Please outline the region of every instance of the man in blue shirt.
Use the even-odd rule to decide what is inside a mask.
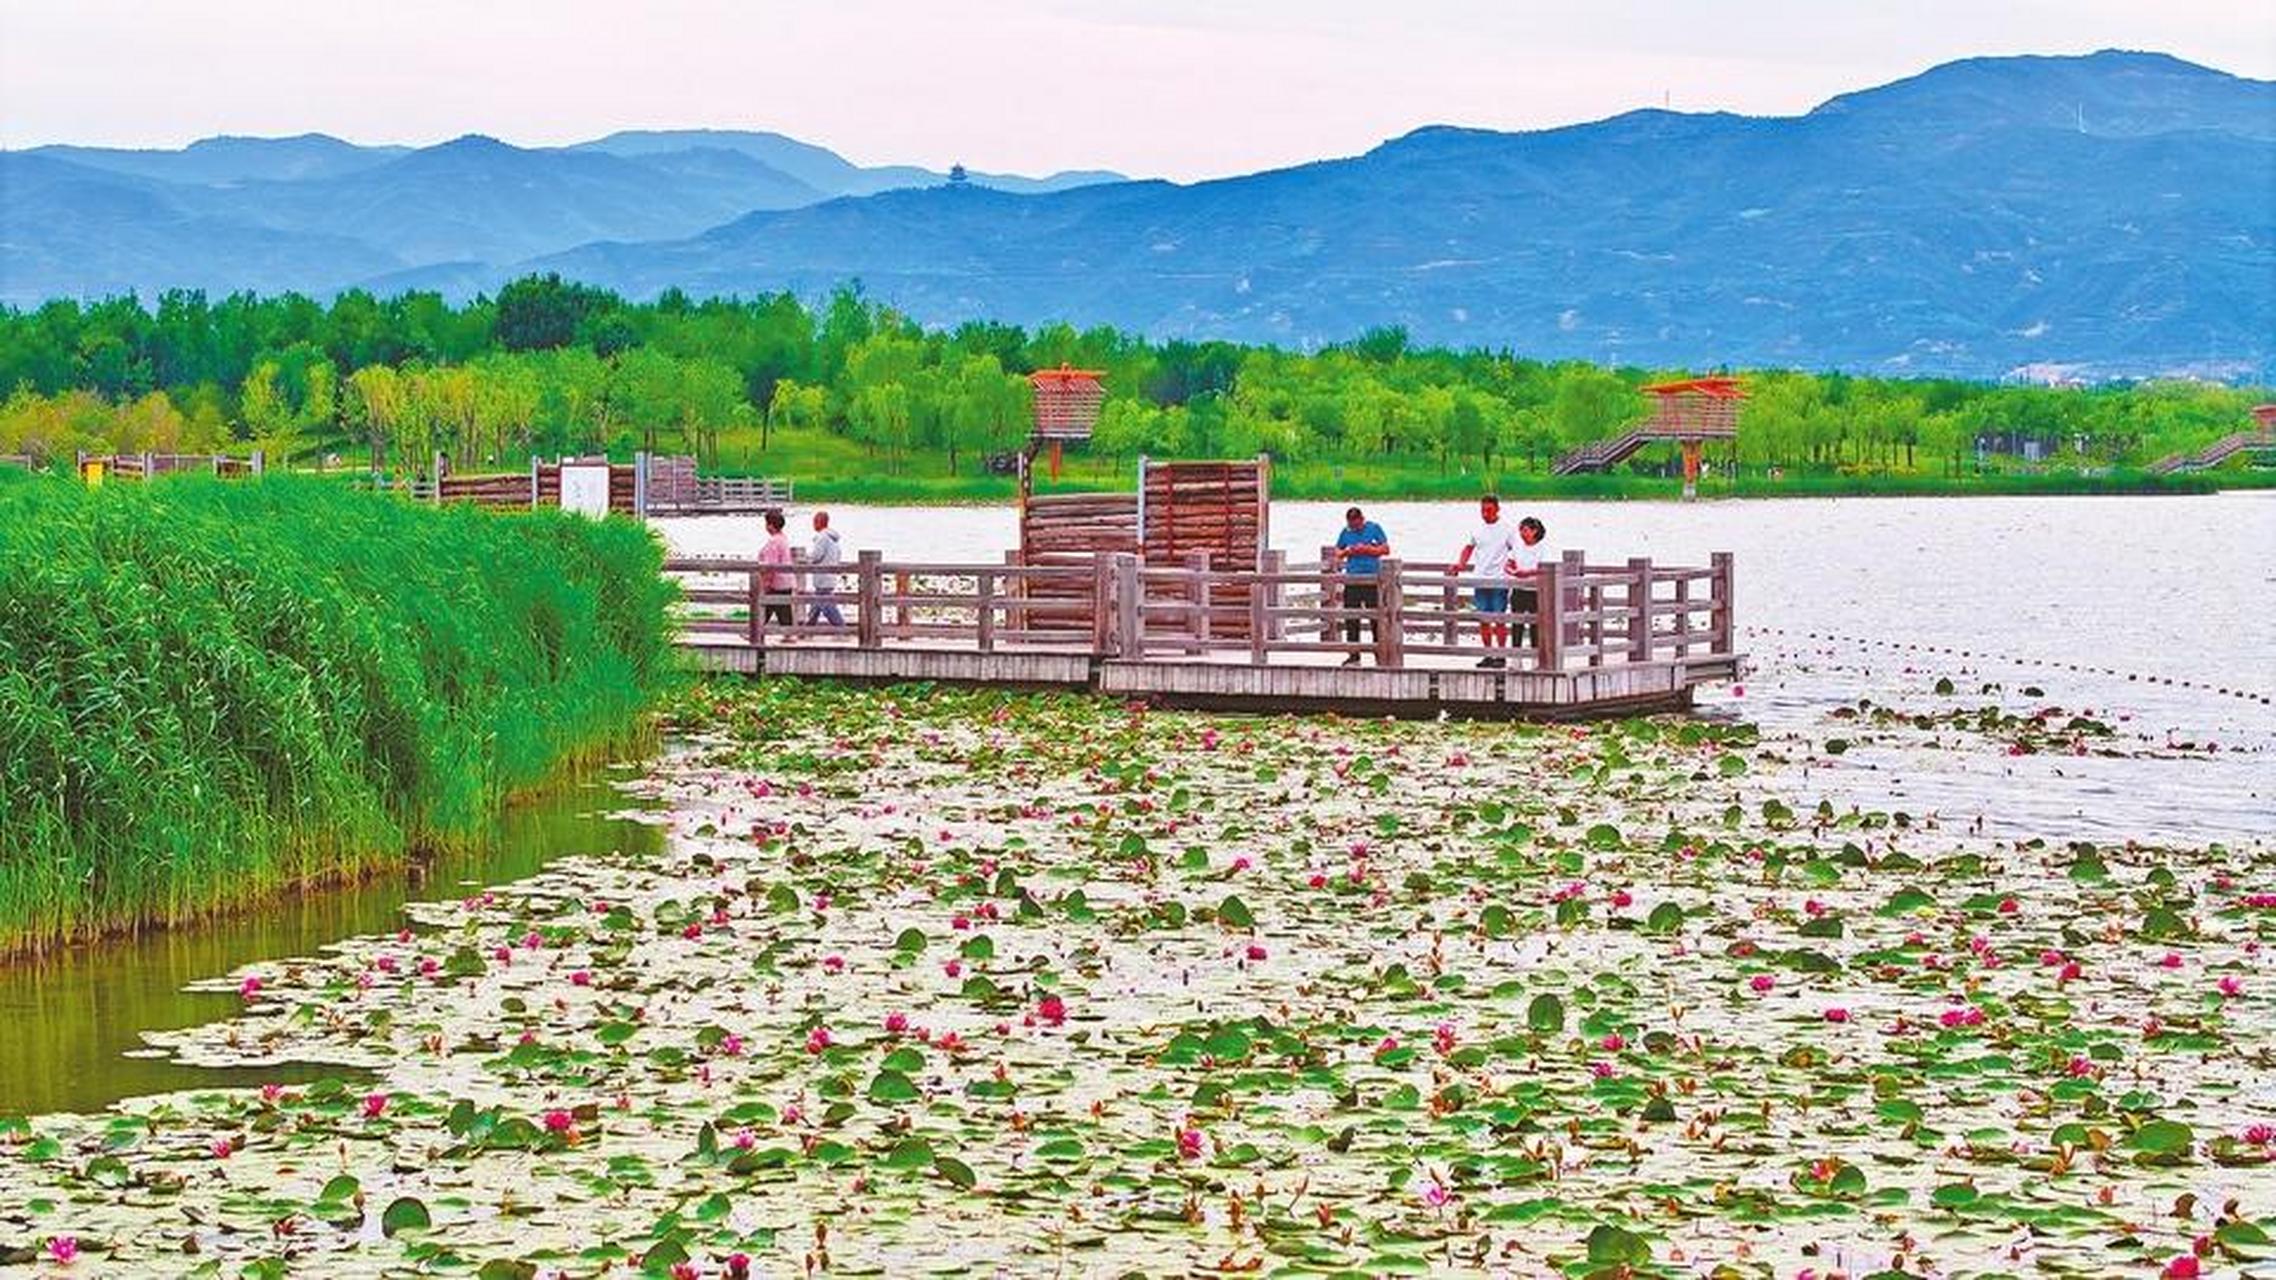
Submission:
[[[1366,519],[1361,509],[1355,506],[1347,510],[1345,527],[1340,533],[1335,544],[1336,556],[1345,579],[1342,595],[1342,608],[1348,611],[1366,610],[1371,614],[1379,605],[1379,585],[1376,580],[1383,558],[1389,554],[1388,538],[1380,525]],[[1344,622],[1345,644],[1357,645],[1363,619],[1348,615]],[[1379,639],[1374,617],[1365,619],[1371,645]],[[1361,664],[1361,653],[1354,651],[1341,664],[1352,668]]]

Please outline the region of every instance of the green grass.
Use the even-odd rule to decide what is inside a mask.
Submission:
[[[350,877],[474,837],[502,799],[642,734],[644,706],[670,678],[659,546],[633,522],[429,508],[293,476],[234,483],[196,477],[98,488],[21,474],[0,479],[0,953],[205,913],[308,882]]]

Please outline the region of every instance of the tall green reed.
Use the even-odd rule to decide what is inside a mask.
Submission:
[[[668,678],[667,586],[654,537],[634,522],[422,507],[317,481],[274,476],[253,484],[186,478],[92,490],[38,476],[0,482],[0,951],[47,945],[93,932],[172,920],[249,901],[288,885],[359,874],[428,848],[473,837],[502,798],[641,733],[642,711]]]

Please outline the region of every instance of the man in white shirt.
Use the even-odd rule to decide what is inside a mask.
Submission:
[[[1510,606],[1510,572],[1520,541],[1512,526],[1501,522],[1499,496],[1488,494],[1480,500],[1481,522],[1447,573],[1458,576],[1471,572],[1475,565],[1474,609],[1488,618],[1480,622],[1481,643],[1490,653],[1476,665],[1483,670],[1507,667],[1506,657],[1491,651],[1509,646],[1508,623],[1491,621],[1491,615],[1506,615]]]

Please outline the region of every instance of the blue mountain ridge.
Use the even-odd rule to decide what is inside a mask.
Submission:
[[[1536,132],[1424,127],[1356,156],[1206,182],[1046,180],[945,184],[926,174],[848,177],[842,158],[780,135],[718,131],[619,134],[574,148],[533,152],[467,139],[342,173],[290,181],[250,175],[198,189],[26,153],[1,155],[0,298],[20,304],[51,294],[181,283],[234,288],[262,252],[273,256],[259,277],[320,293],[359,282],[466,295],[541,269],[645,297],[662,292],[819,294],[850,279],[920,320],[1109,323],[1163,337],[1226,338],[1315,346],[1395,323],[1420,341],[1661,366],[1777,365],[1994,377],[2028,365],[2099,375],[2183,374],[2265,379],[2276,361],[2276,87],[2157,54],[2108,51],[2087,56],[1970,58],[1780,118],[1646,111]],[[171,227],[161,241],[124,240],[100,267],[41,247],[80,204],[102,209],[106,227]],[[35,220],[18,216],[16,187],[39,190]]]

